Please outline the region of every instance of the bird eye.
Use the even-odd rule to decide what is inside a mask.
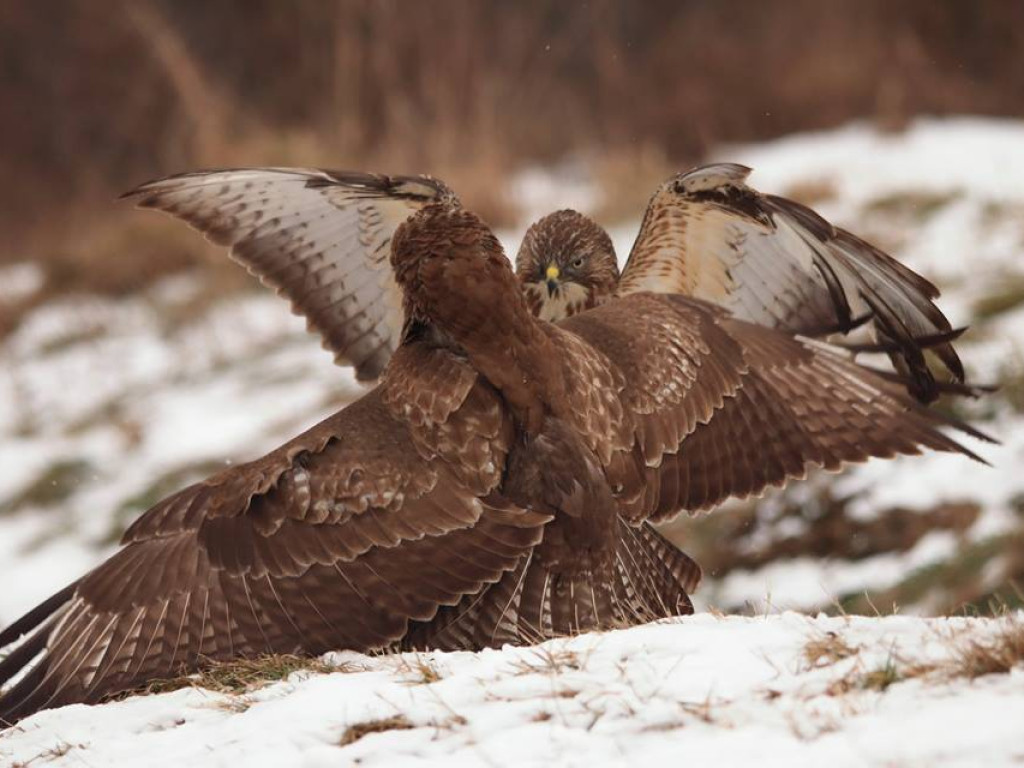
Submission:
[[[571,267],[578,269],[582,267],[584,263],[584,257],[580,256],[574,259],[571,263]]]

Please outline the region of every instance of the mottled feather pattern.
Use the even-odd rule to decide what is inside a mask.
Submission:
[[[442,183],[429,177],[398,177],[307,169],[264,168],[196,172],[150,182],[127,194],[141,207],[156,208],[186,221],[217,243],[231,247],[231,257],[291,301],[295,312],[307,317],[310,329],[321,335],[325,347],[335,353],[337,362],[352,362],[360,379],[377,378],[396,346],[402,329],[401,297],[388,263],[391,235],[398,224],[424,205],[440,201],[455,202],[454,194]]]
[[[644,290],[682,294],[711,301],[729,309],[741,319],[810,336],[849,332],[859,321],[870,317],[877,336],[897,343],[892,357],[897,370],[908,375],[910,392],[925,403],[937,398],[939,389],[917,340],[948,333],[952,326],[932,301],[939,295],[935,286],[865,241],[831,224],[808,208],[788,199],[759,193],[745,184],[750,168],[724,163],[702,167],[668,180],[653,195],[619,285],[620,295]],[[937,344],[934,350],[954,380],[963,382],[963,368],[950,343]]]
[[[708,421],[713,413],[738,386],[745,364],[741,348],[717,325],[719,311],[695,302],[682,302],[651,294],[634,294],[561,323],[562,327],[578,335],[613,361],[625,383],[621,396],[624,409],[632,417],[631,440],[635,442],[645,463],[656,465],[664,453],[676,451],[680,443],[698,424]]]
[[[612,454],[631,444],[632,438],[630,427],[622,401],[622,393],[627,387],[627,376],[600,349],[596,348],[580,336],[556,326],[546,326],[545,330],[551,339],[561,361],[562,374],[570,394],[560,404],[563,409],[560,415],[580,430],[590,449],[607,465]]]
[[[707,424],[700,425],[681,445],[678,453],[668,454],[660,467],[648,469],[641,514],[657,520],[674,517],[680,507],[693,511],[707,510],[729,497],[745,497],[805,476],[811,466],[835,471],[848,464],[876,457],[919,453],[922,447],[972,454],[935,428],[943,421],[910,400],[900,386],[870,375],[846,357],[736,320],[724,320],[732,337],[742,340],[749,369],[737,391]]]
[[[440,457],[450,462],[462,482],[483,494],[494,488],[500,478],[508,450],[513,438],[513,425],[502,407],[497,393],[464,361],[453,355],[427,351],[420,347],[401,347],[395,355],[401,359],[395,370],[416,370],[416,378],[390,375],[382,392],[384,401],[393,412],[417,427],[412,437],[420,454],[426,458]]]

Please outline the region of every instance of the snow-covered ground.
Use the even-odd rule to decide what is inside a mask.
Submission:
[[[270,765],[310,764],[455,758],[463,764],[541,763],[554,754],[566,765],[711,754],[723,764],[990,764],[1024,759],[1022,673],[958,682],[912,679],[886,689],[828,693],[829,685],[858,665],[869,672],[896,654],[941,654],[945,635],[969,626],[962,620],[758,618],[719,619],[704,615],[681,622],[497,653],[430,655],[442,679],[427,686],[408,683],[400,658],[357,659],[364,671],[291,681],[245,696],[245,712],[219,695],[190,691],[41,715],[0,740],[0,763],[74,765],[253,762]],[[882,246],[941,285],[941,306],[956,324],[973,324],[959,346],[973,381],[1004,383],[1004,392],[960,411],[1004,444],[976,446],[992,468],[946,454],[876,462],[770,496],[755,506],[728,505],[708,519],[671,530],[710,570],[696,597],[699,607],[774,613],[786,607],[815,612],[866,594],[870,605],[928,615],[1014,595],[1005,589],[1024,578],[1024,292],[1024,122],[964,119],[918,121],[902,134],[879,134],[866,125],[717,152],[715,158],[754,166],[753,186],[800,198],[828,217]],[[37,308],[0,347],[0,569],[0,626],[11,620],[109,554],[126,524],[158,499],[228,463],[255,457],[331,413],[363,391],[349,370],[337,368],[281,300],[264,291],[208,303],[195,277],[167,280],[131,300],[69,299]],[[567,205],[598,206],[601,197],[575,165],[568,184],[539,172],[524,175],[517,187],[531,213]],[[800,660],[809,637],[841,632],[859,653],[819,669]],[[0,303],[28,296],[41,284],[32,264],[0,269]],[[349,725],[399,714],[414,726],[337,746]],[[850,553],[810,548],[824,522]],[[638,224],[634,220],[611,228],[622,261]],[[745,514],[745,524],[726,535],[699,527]],[[521,232],[502,236],[513,255]],[[820,499],[842,506],[838,518]]]
[[[75,706],[40,714],[0,736],[0,760],[4,765],[91,766],[336,766],[351,765],[540,766],[689,765],[826,766],[1002,766],[1024,762],[1024,668],[970,679],[957,676],[959,655],[969,642],[989,643],[1011,620],[811,617],[791,613],[757,618],[698,616],[614,632],[548,642],[541,646],[468,653],[433,653],[375,657],[340,652],[326,658],[339,669],[331,673],[294,673],[288,680],[237,695],[190,688],[93,707]]]

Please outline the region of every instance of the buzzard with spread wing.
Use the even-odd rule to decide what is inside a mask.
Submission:
[[[259,460],[231,467],[158,503],[129,528],[118,553],[0,633],[0,647],[14,647],[0,663],[0,684],[19,678],[0,698],[0,717],[10,722],[45,707],[92,701],[149,681],[197,669],[205,661],[274,652],[316,653],[341,648],[368,650],[402,644],[468,647],[607,627],[689,609],[686,595],[700,571],[646,525],[684,511],[704,510],[730,495],[747,495],[803,475],[810,466],[832,469],[873,456],[917,453],[922,447],[974,455],[938,428],[950,423],[917,405],[899,388],[819,344],[733,319],[720,309],[682,296],[639,293],[618,298],[556,326],[534,318],[498,242],[477,217],[450,202],[427,205],[399,227],[392,239],[391,268],[403,298],[401,343],[379,386],[334,416]]]
[[[762,194],[745,184],[751,169],[737,164],[722,163],[700,167],[672,178],[660,186],[649,203],[639,232],[620,279],[611,240],[597,224],[573,210],[559,211],[540,220],[528,230],[517,257],[517,271],[540,316],[556,321],[607,297],[645,291],[693,296],[727,308],[736,318],[810,337],[845,334],[868,322],[880,342],[873,347],[887,352],[915,398],[927,403],[935,400],[943,389],[965,393],[963,365],[950,342],[959,335],[933,301],[940,293],[934,285],[862,239],[834,226],[807,207],[786,198]],[[925,358],[925,348],[934,353],[955,383],[949,387],[937,381]]]

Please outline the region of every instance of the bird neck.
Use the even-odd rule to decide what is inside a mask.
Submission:
[[[415,322],[408,325],[403,343],[424,343],[432,347],[446,349],[467,358],[473,368],[501,393],[516,419],[530,435],[539,433],[548,412],[559,412],[565,399],[565,385],[560,355],[547,330],[550,325],[533,318],[523,301],[520,312],[518,307],[510,311],[508,304],[497,306],[489,316],[461,317],[463,321],[442,325],[426,322]]]
[[[510,331],[493,338],[477,339],[465,345],[471,364],[502,394],[516,418],[529,434],[537,434],[542,428],[546,415],[551,412],[560,412],[565,396],[565,384],[560,356],[544,325],[527,312]]]

